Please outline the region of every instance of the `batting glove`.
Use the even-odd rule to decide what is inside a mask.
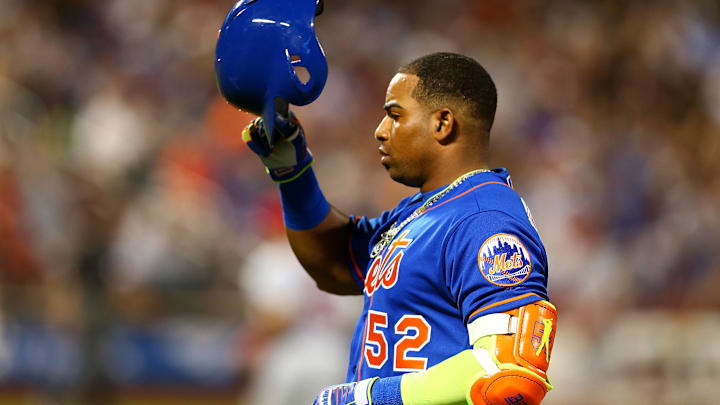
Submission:
[[[370,393],[373,384],[377,377],[350,383],[331,386],[324,388],[318,395],[312,405],[372,405]]]
[[[275,115],[273,134],[267,134],[264,125],[263,119],[259,117],[252,121],[242,132],[242,138],[253,152],[259,156],[272,180],[278,183],[285,183],[293,180],[302,174],[313,163],[313,158],[307,146],[303,129],[294,114],[290,111],[288,119],[277,113]]]

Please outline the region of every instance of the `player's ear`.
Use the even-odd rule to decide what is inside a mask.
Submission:
[[[451,142],[455,135],[456,129],[456,125],[455,114],[448,108],[443,108],[434,112],[432,116],[433,136],[439,143],[444,144]]]

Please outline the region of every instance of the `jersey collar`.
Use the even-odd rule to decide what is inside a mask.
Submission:
[[[501,167],[493,169],[489,172],[484,172],[476,174],[460,185],[454,190],[450,192],[450,196],[461,190],[466,190],[469,184],[477,184],[477,182],[494,181],[502,181],[512,187],[512,183],[507,169]],[[442,190],[447,186],[447,184],[435,189],[424,193],[418,192],[411,198],[410,203],[423,202]]]

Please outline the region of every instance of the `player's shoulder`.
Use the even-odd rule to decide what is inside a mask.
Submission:
[[[454,210],[462,214],[456,218],[457,223],[471,216],[491,217],[495,215],[514,218],[522,222],[531,222],[529,211],[523,200],[514,188],[509,174],[506,169],[501,168],[478,174],[469,178],[464,188],[458,196],[457,203],[453,206]]]
[[[543,244],[529,209],[521,197],[514,189],[506,169],[495,169],[494,171],[475,176],[466,184],[466,189],[459,194],[465,193],[453,208],[454,213],[448,221],[448,231],[443,243],[448,254],[463,253],[468,244],[480,249],[491,249],[498,246],[515,246],[519,249],[528,249],[541,261],[546,262]]]
[[[449,209],[438,220],[446,230],[444,243],[449,243],[458,239],[469,238],[476,240],[483,240],[497,234],[509,234],[538,245],[542,244],[529,209],[521,197],[514,189],[508,173],[505,169],[494,169],[493,171],[472,176],[455,196],[455,200],[447,203]]]

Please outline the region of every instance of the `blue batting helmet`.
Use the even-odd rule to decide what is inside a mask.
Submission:
[[[239,0],[230,10],[218,34],[215,65],[217,83],[221,93],[229,103],[243,110],[263,116],[268,134],[272,134],[276,99],[281,98],[287,103],[302,105],[312,102],[320,95],[327,78],[327,62],[314,30],[314,18],[322,9],[322,0]],[[303,66],[311,76],[305,84],[295,73],[295,66]]]

